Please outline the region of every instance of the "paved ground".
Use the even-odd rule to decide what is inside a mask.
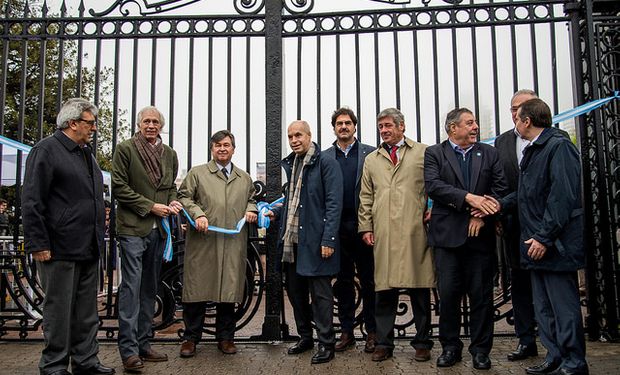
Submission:
[[[221,354],[213,343],[199,345],[196,358],[182,359],[178,357],[179,345],[174,343],[156,344],[155,349],[168,354],[170,361],[161,363],[147,363],[142,374],[155,375],[194,374],[342,374],[346,375],[375,374],[444,374],[448,375],[467,374],[525,374],[523,368],[540,363],[542,357],[516,362],[510,362],[505,359],[505,354],[515,346],[515,338],[496,338],[491,357],[494,366],[488,371],[478,371],[473,369],[470,356],[465,356],[463,361],[452,368],[438,369],[434,363],[441,350],[436,347],[433,351],[431,361],[423,363],[414,362],[413,351],[405,341],[398,341],[394,358],[377,364],[370,360],[370,355],[362,352],[363,344],[359,341],[357,348],[338,354],[332,363],[310,366],[311,352],[296,356],[287,356],[286,349],[291,343],[238,343],[239,353],[231,356]],[[42,346],[41,342],[22,343],[16,342],[0,342],[0,374],[29,375],[38,373],[37,365]],[[620,344],[588,342],[588,358],[591,374],[620,374]],[[123,373],[122,365],[114,342],[101,343],[100,358],[104,364],[115,367],[118,373]]]

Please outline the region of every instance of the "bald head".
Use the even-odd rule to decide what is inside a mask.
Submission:
[[[311,143],[311,132],[309,124],[303,120],[296,120],[291,123],[288,127],[288,139],[289,145],[293,151],[298,155],[305,155],[309,148]]]

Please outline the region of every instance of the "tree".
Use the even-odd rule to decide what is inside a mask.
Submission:
[[[32,145],[54,131],[59,102],[71,97],[81,96],[94,102],[96,87],[96,72],[91,68],[81,67],[81,76],[78,75],[78,60],[83,57],[78,55],[78,42],[74,40],[65,40],[61,50],[61,43],[59,39],[35,40],[24,42],[22,26],[28,25],[27,34],[42,35],[41,23],[30,24],[17,21],[11,25],[10,34],[15,37],[10,41],[0,40],[0,52],[4,47],[3,43],[8,43],[8,55],[5,63],[6,87],[4,118],[4,136]],[[99,106],[97,141],[97,160],[103,170],[111,170],[113,127],[113,69],[105,66],[99,74]],[[9,0],[8,4],[0,10],[0,17],[10,18],[23,17],[26,7],[26,0]],[[119,122],[116,129],[118,135],[128,134],[129,123],[123,119],[125,111],[119,110]],[[19,135],[20,112],[22,104],[24,109],[23,128],[23,139]],[[47,32],[52,35],[57,32],[60,25],[56,23],[48,23]],[[28,15],[40,16],[40,10],[28,9]],[[24,63],[26,67],[26,81],[22,82]],[[25,95],[21,96],[22,86],[25,82]],[[41,91],[40,82],[43,77],[44,86]],[[45,57],[43,67],[41,61],[42,53]],[[78,93],[78,83],[81,83],[81,89]],[[24,46],[27,52],[24,59]],[[58,68],[62,61],[62,69]],[[43,105],[41,114],[41,101]]]

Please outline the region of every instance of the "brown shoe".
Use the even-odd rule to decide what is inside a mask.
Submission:
[[[376,346],[376,333],[372,332],[367,334],[364,350],[367,353],[374,353]]]
[[[429,361],[431,357],[431,353],[429,349],[415,349],[414,359],[419,362]]]
[[[192,341],[188,340],[186,340],[182,342],[180,350],[180,357],[185,358],[194,357],[196,353],[196,343]]]
[[[336,352],[342,352],[350,348],[355,346],[355,338],[352,334],[345,332],[343,332],[340,337],[340,341],[337,342],[334,348]]]
[[[142,361],[149,362],[163,362],[168,360],[168,358],[166,354],[161,353],[157,352],[151,348],[150,348],[145,352],[140,354],[140,359],[141,357]]]
[[[237,349],[233,341],[231,340],[223,340],[218,343],[218,348],[222,353],[227,354],[235,354],[237,353]]]
[[[392,349],[384,348],[376,348],[373,354],[372,355],[372,361],[380,362],[392,357],[393,353]]]
[[[131,372],[140,372],[140,368],[141,370],[144,366],[143,362],[138,355],[133,355],[123,360],[123,366],[126,371]]]

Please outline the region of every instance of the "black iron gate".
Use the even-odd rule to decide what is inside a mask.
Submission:
[[[168,118],[166,142],[178,150],[183,172],[208,159],[207,138],[214,130],[225,127],[237,134],[237,164],[255,176],[266,172],[266,200],[280,196],[283,140],[281,135],[286,124],[299,117],[310,121],[315,139],[325,146],[333,140],[327,119],[335,108],[348,104],[360,117],[359,138],[373,145],[380,141],[374,127],[374,115],[387,106],[399,107],[407,117],[407,135],[430,145],[442,140],[441,117],[454,106],[469,106],[481,121],[481,137],[490,139],[512,126],[507,103],[514,90],[531,87],[547,100],[555,113],[618,90],[619,24],[615,2],[540,0],[527,1],[349,0],[359,8],[334,12],[319,0],[230,0],[219,14],[193,10],[209,0],[117,0],[104,9],[96,2],[64,0],[51,10],[46,2],[33,6],[26,0],[8,0],[3,7],[0,22],[0,134],[30,146],[52,131],[56,111],[64,99],[79,95],[93,100],[100,108],[100,129],[96,140],[99,162],[106,170],[115,144],[130,135],[136,112],[144,105],[157,105]],[[584,156],[585,198],[589,211],[588,325],[590,337],[618,338],[618,171],[619,103],[613,102],[603,110],[564,125],[577,138]],[[0,256],[0,337],[11,338],[10,331],[25,339],[39,328],[41,295],[35,281],[34,270],[20,248],[20,228],[17,220]],[[273,227],[266,237],[251,241],[246,298],[237,311],[243,323],[264,319],[256,339],[285,339],[289,332],[283,312],[282,275],[278,272]],[[181,267],[177,258],[164,274],[158,307],[158,327],[161,331],[177,325]],[[101,327],[111,339],[116,329],[114,224],[104,267],[106,284],[101,294]],[[3,145],[4,168],[1,196],[10,198],[16,219],[20,216],[19,193],[25,151],[13,152]],[[496,320],[511,323],[508,285],[500,282],[496,296]],[[410,335],[405,303],[398,326],[400,336]],[[257,249],[267,248],[266,277]]]

